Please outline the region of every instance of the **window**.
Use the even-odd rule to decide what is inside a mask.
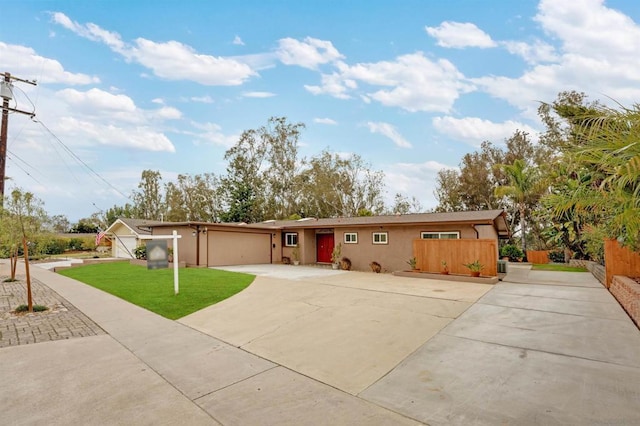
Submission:
[[[373,244],[388,244],[388,233],[386,232],[374,232],[373,235]]]
[[[285,246],[288,247],[296,247],[298,244],[298,234],[296,233],[285,233]]]
[[[344,233],[344,242],[347,244],[357,244],[358,240],[357,237],[357,233]]]
[[[424,239],[459,239],[461,234],[457,231],[451,231],[449,232],[422,232],[421,234],[421,238]]]

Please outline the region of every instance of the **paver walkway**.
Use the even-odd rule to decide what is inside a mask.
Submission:
[[[73,338],[99,335],[105,333],[101,328],[70,303],[38,280],[32,279],[32,291],[33,303],[46,306],[50,309],[44,312],[18,314],[12,313],[18,306],[27,303],[27,296],[25,275],[17,275],[18,282],[3,282],[8,276],[0,276],[0,347],[12,346]]]

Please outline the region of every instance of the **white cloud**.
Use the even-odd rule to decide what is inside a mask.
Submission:
[[[74,107],[85,111],[90,110],[130,112],[134,112],[136,107],[133,101],[130,97],[121,94],[115,95],[96,88],[93,88],[84,92],[73,89],[64,89],[56,93],[70,105]]]
[[[348,99],[352,97],[346,93],[348,89],[346,86],[341,75],[337,73],[331,74],[322,74],[321,79],[321,86],[313,85],[304,85],[305,89],[314,95],[327,94],[339,99]]]
[[[145,126],[133,126],[125,127],[109,124],[78,119],[70,116],[60,117],[60,119],[56,125],[56,129],[68,138],[85,139],[83,140],[97,142],[102,145],[117,147],[133,148],[148,151],[158,151],[175,152],[175,148],[171,142],[165,135]]]
[[[232,43],[235,45],[239,45],[244,46],[245,44],[241,38],[239,37],[241,36],[236,35]]]
[[[165,106],[153,112],[153,115],[158,118],[165,120],[174,120],[182,118],[182,112],[177,109],[173,107],[169,107]]]
[[[133,59],[152,70],[156,76],[170,80],[190,80],[205,85],[241,85],[250,77],[257,75],[249,66],[232,59],[201,54],[197,53],[192,48],[177,41],[171,41],[163,43],[158,43],[142,38],[137,38],[135,48],[131,48],[128,52]]]
[[[472,91],[474,87],[466,82],[464,77],[451,62],[443,59],[433,61],[425,57],[423,53],[419,52],[398,57],[394,62],[385,61],[366,64],[357,64],[351,67],[345,66],[342,72],[343,79],[358,81],[374,86],[386,87],[376,91],[367,93],[368,97],[387,106],[399,107],[411,112],[423,111],[436,112],[447,112],[451,110],[453,104],[460,94]]]
[[[637,54],[640,49],[640,26],[629,17],[616,10],[606,7],[603,0],[585,0],[569,2],[559,2],[552,0],[541,0],[535,19],[549,37],[557,41],[558,46],[553,63],[543,63],[549,59],[550,49],[543,46],[541,58],[540,51],[528,57],[533,65],[519,77],[487,76],[472,80],[481,88],[488,93],[526,111],[533,116],[539,101],[551,102],[561,90],[575,90],[598,96],[608,96],[622,103],[634,103],[640,96],[640,58]],[[511,44],[510,48],[517,53],[521,46]],[[532,52],[520,52],[527,55]]]
[[[190,100],[194,102],[203,103],[208,103],[206,104],[212,103],[214,102],[213,98],[210,97],[212,96],[206,95],[205,96],[197,97],[191,97]]]
[[[277,95],[271,92],[259,91],[254,91],[252,92],[245,92],[241,95],[244,97],[255,98],[267,98],[272,97]]]
[[[336,125],[338,124],[337,121],[334,120],[329,118],[315,118],[314,117],[313,122],[320,124],[332,125]]]
[[[319,65],[334,62],[345,57],[333,46],[330,41],[321,40],[310,37],[306,37],[302,42],[292,38],[284,38],[279,40],[279,46],[276,52],[278,58],[284,65],[295,65],[311,69],[316,69]]]
[[[54,22],[59,24],[80,36],[106,44],[115,52],[120,54],[129,61],[134,61],[150,69],[156,76],[169,80],[190,80],[205,85],[220,86],[239,85],[257,74],[250,66],[234,59],[215,56],[199,53],[189,46],[176,41],[156,42],[142,38],[135,39],[134,45],[123,42],[119,34],[107,31],[94,24],[90,23],[83,25],[73,21],[62,13],[57,12],[52,15]]]
[[[450,137],[468,144],[475,147],[479,147],[483,141],[487,140],[497,144],[502,144],[505,139],[513,135],[516,130],[526,131],[530,136],[532,141],[537,142],[538,138],[538,132],[530,126],[525,124],[510,120],[500,123],[496,123],[491,121],[473,117],[460,118],[460,119],[449,116],[433,118],[432,123],[435,130]]]
[[[165,103],[165,101],[161,98],[155,98],[150,102],[162,105],[166,104]]]
[[[473,23],[465,23],[446,21],[437,27],[425,27],[426,32],[437,40],[437,44],[442,47],[451,48],[460,48],[473,47],[486,48],[495,47],[496,43],[492,40],[490,36],[480,29]]]
[[[451,62],[443,59],[432,61],[421,52],[401,56],[392,61],[384,61],[373,63],[359,63],[351,66],[342,62],[337,63],[338,72],[322,75],[322,84],[318,86],[305,85],[306,90],[316,95],[325,94],[342,99],[351,98],[350,91],[367,90],[361,86],[369,85],[370,92],[358,94],[366,103],[374,100],[386,106],[399,107],[411,112],[423,111],[432,112],[449,112],[459,95],[475,90],[474,86],[466,82],[465,78]]]
[[[559,58],[553,46],[537,39],[534,43],[530,43],[515,41],[507,41],[499,43],[504,46],[509,53],[517,55],[523,58],[527,63],[552,62],[556,62]]]
[[[75,85],[84,85],[101,82],[98,77],[79,73],[72,73],[65,70],[61,63],[56,60],[43,57],[39,55],[31,48],[23,46],[7,44],[0,41],[0,56],[3,66],[7,70],[11,70],[12,74],[24,79],[38,80],[38,83],[59,83]]]
[[[368,122],[367,125],[371,133],[376,133],[381,134],[392,140],[398,147],[405,148],[412,148],[411,143],[406,140],[397,130],[394,126],[388,123],[382,122]]]
[[[187,134],[196,137],[199,143],[206,143],[224,147],[225,148],[231,148],[238,140],[240,136],[235,134],[229,135],[225,135],[222,131],[222,127],[219,125],[211,122],[203,123],[191,122],[192,126],[201,132],[184,132]]]
[[[396,163],[385,167],[385,180],[389,194],[402,193],[414,196],[419,200],[425,209],[435,208],[438,203],[434,194],[436,187],[437,172],[443,169],[455,169],[456,167],[449,166],[445,164],[434,161],[428,161],[421,163]]]

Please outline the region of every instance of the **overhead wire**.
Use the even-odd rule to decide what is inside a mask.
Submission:
[[[119,194],[125,198],[130,200],[130,197],[123,193],[106,179],[98,173],[90,166],[79,157],[52,131],[41,121],[34,118],[33,121],[39,124],[61,145],[68,154],[89,171],[92,176],[98,179]]]

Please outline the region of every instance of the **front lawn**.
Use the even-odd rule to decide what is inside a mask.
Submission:
[[[560,264],[534,264],[532,267],[533,270],[558,271],[561,272],[588,272],[587,268],[569,266]]]
[[[75,279],[128,301],[170,319],[177,319],[225,299],[245,289],[255,279],[253,275],[202,268],[180,268],[179,273],[179,294],[174,296],[173,269],[148,270],[145,266],[133,265],[126,262],[111,262],[83,266],[66,269],[58,272],[62,275]]]

